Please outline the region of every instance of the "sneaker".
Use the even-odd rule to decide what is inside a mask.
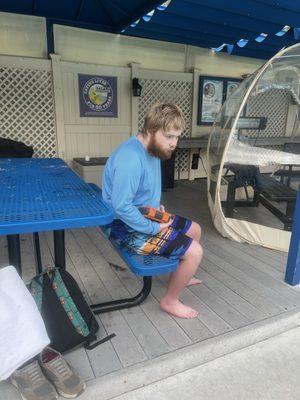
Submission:
[[[54,400],[58,399],[58,395],[55,389],[51,383],[45,378],[37,361],[35,361],[17,370],[12,374],[10,378],[11,382],[19,391],[23,400]]]
[[[82,393],[86,389],[86,385],[82,378],[77,375],[63,358],[61,354],[55,350],[47,346],[40,355],[40,365],[45,375],[53,384],[60,395],[67,398],[75,398]]]

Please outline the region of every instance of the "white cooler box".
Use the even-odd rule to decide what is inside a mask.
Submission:
[[[102,176],[105,165],[108,158],[106,157],[92,157],[87,161],[83,158],[73,158],[73,168],[75,172],[79,175],[88,183],[93,183],[101,188],[102,184]]]

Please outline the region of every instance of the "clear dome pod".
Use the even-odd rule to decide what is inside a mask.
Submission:
[[[207,154],[208,160],[208,201],[214,224],[218,231],[224,236],[240,242],[246,242],[288,252],[293,215],[300,178],[300,43],[279,52],[253,75],[244,81],[239,86],[228,98],[217,115],[210,135]]]

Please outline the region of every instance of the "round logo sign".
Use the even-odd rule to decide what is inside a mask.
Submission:
[[[213,83],[207,83],[206,85],[205,83],[204,90],[204,95],[209,98],[214,97],[215,93],[215,87]]]
[[[111,105],[113,100],[113,91],[111,86],[109,82],[102,78],[94,77],[86,82],[83,88],[83,94],[84,100],[86,104],[91,110],[98,111],[104,111],[108,109]]]

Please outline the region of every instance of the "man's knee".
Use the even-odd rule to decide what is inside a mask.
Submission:
[[[203,249],[201,245],[195,240],[193,240],[190,246],[183,257],[184,259],[191,258],[199,262],[201,261],[203,254]]]
[[[196,228],[197,236],[199,237],[199,241],[200,240],[202,232],[201,226],[197,223],[195,223],[196,227],[195,230]]]
[[[202,231],[200,225],[197,223],[193,221],[191,226],[188,232],[189,236],[190,236],[194,239],[198,241],[200,240]]]

